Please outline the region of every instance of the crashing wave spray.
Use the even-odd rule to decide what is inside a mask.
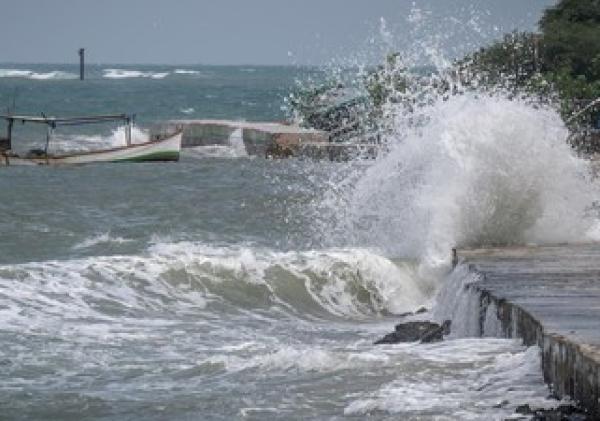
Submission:
[[[330,187],[315,208],[316,233],[325,245],[337,244],[366,246],[382,250],[388,255],[420,259],[423,268],[448,267],[452,247],[476,247],[534,243],[539,244],[588,241],[594,239],[593,202],[600,192],[600,188],[591,181],[590,163],[577,157],[567,143],[569,132],[552,103],[555,96],[535,97],[510,84],[486,85],[484,75],[463,75],[460,67],[454,68],[442,51],[454,35],[435,36],[432,17],[420,10],[412,10],[408,23],[413,29],[415,42],[401,53],[388,55],[388,60],[368,76],[358,75],[373,106],[366,118],[377,121],[369,126],[376,129],[382,152],[375,162],[355,161],[337,167],[328,181]],[[393,35],[383,20],[381,34],[387,51],[392,51]],[[483,35],[479,29],[476,33],[480,43]],[[470,26],[453,23],[452,28]]]
[[[537,108],[521,100],[509,99],[502,95],[488,96],[465,94],[436,102],[425,110],[429,122],[404,135],[396,134],[389,139],[391,151],[363,172],[342,199],[348,207],[340,223],[354,236],[353,240],[379,247],[394,255],[421,257],[427,265],[447,264],[451,247],[465,247],[530,243],[551,243],[590,240],[588,233],[595,220],[586,214],[599,189],[589,180],[589,163],[575,156],[565,141],[568,133],[558,114],[550,108]]]

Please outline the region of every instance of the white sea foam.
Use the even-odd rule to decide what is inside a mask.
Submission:
[[[90,248],[102,244],[107,244],[111,243],[118,244],[122,244],[133,241],[119,236],[112,236],[109,231],[104,233],[98,234],[88,238],[80,242],[73,246],[73,250],[78,250]]]
[[[460,339],[433,345],[401,348],[404,353],[414,354],[413,368],[405,362],[399,368],[399,378],[374,391],[364,393],[349,404],[344,411],[346,415],[368,415],[380,411],[406,417],[427,414],[455,419],[504,419],[513,414],[516,406],[527,403],[537,407],[553,407],[557,402],[547,398],[548,392],[539,369],[540,363],[540,352],[537,347],[523,348],[515,341],[500,339]]]
[[[227,145],[215,145],[199,146],[185,149],[184,153],[188,156],[196,158],[246,158],[249,156],[246,150],[242,135],[242,129],[236,129],[230,134]]]
[[[103,77],[107,79],[119,79],[140,78],[161,79],[165,78],[171,74],[170,72],[156,72],[122,69],[111,68],[109,69],[103,69],[104,73]]]
[[[361,359],[367,365],[374,364],[372,359],[363,359],[361,353],[349,353],[342,351],[333,351],[325,348],[307,347],[300,349],[298,347],[282,346],[274,350],[253,353],[253,357],[247,358],[230,355],[220,355],[211,357],[200,363],[222,364],[227,371],[239,371],[249,369],[255,369],[277,371],[286,371],[291,370],[328,372],[351,368],[358,368],[361,364]]]
[[[229,145],[235,152],[236,156],[241,157],[248,156],[245,145],[243,137],[243,130],[240,128],[233,131],[229,137]]]
[[[61,153],[69,151],[85,151],[103,149],[114,147],[126,146],[126,126],[119,126],[113,130],[111,134],[107,136],[99,135],[77,135],[71,134],[67,135],[61,134],[59,130],[55,134],[49,146],[50,152],[57,153]],[[131,133],[131,140],[133,144],[147,142],[148,140],[148,132],[137,126],[133,126]]]
[[[196,75],[200,74],[200,71],[195,70],[183,69],[178,69],[174,70],[175,75],[176,74],[185,75]]]
[[[78,75],[71,73],[58,70],[44,73],[38,73],[31,70],[11,69],[0,69],[0,78],[20,78],[36,80],[59,80],[74,79],[78,78]]]
[[[187,108],[182,108],[181,107],[180,112],[187,115],[192,114],[196,111],[195,110],[193,107],[189,107]]]

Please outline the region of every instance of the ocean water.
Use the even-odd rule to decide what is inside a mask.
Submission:
[[[599,191],[588,175],[588,163],[574,156],[564,142],[567,132],[555,111],[502,96],[465,96],[434,102],[423,110],[430,120],[416,130],[407,126],[401,111],[397,111],[396,131],[389,136],[390,153],[376,160],[340,163],[252,158],[235,148],[198,148],[184,152],[180,163],[97,165],[63,168],[0,168],[0,418],[38,420],[356,419],[473,420],[510,418],[518,404],[554,405],[540,373],[540,351],[503,338],[475,338],[469,328],[469,297],[452,295],[468,276],[462,267],[449,274],[451,246],[591,240],[598,231],[591,206]],[[75,81],[76,67],[47,65],[1,65],[0,103],[15,100],[18,112],[69,115],[120,111],[138,113],[138,138],[153,122],[173,118],[214,118],[280,121],[285,97],[302,78],[319,76],[315,69],[249,67],[92,66],[86,83]],[[422,307],[433,309],[426,317],[455,319],[454,334],[443,343],[372,346],[373,341],[393,329],[399,314]],[[92,128],[76,137],[70,132],[62,141],[79,140],[79,148],[123,142],[119,128]]]

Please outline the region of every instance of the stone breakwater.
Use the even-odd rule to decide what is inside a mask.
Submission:
[[[502,336],[510,338],[522,338],[525,345],[538,345],[542,351],[542,368],[545,379],[558,398],[571,397],[595,419],[600,419],[600,244],[584,245],[463,250],[458,251],[458,260],[480,276],[480,280],[469,284],[468,288],[479,297],[479,335],[484,336]],[[490,313],[497,316],[498,324],[487,323]]]

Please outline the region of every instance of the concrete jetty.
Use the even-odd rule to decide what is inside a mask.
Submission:
[[[246,152],[250,155],[277,157],[295,156],[304,145],[321,145],[329,143],[329,135],[325,132],[282,123],[262,122],[252,122],[221,120],[172,120],[159,127],[159,130],[164,130],[166,125],[168,129],[176,128],[183,130],[182,147],[189,147],[219,145],[231,145],[235,142],[243,142]]]
[[[151,131],[151,136],[155,136],[175,129],[183,131],[182,147],[187,148],[201,146],[226,145],[230,146],[236,143],[242,143],[248,155],[274,158],[303,157],[315,159],[345,160],[358,154],[362,156],[373,157],[377,155],[379,149],[378,145],[355,143],[337,143],[331,142],[329,133],[324,131],[305,128],[296,125],[268,122],[252,122],[221,120],[172,120],[154,127]]]
[[[480,296],[480,334],[485,335],[485,316],[490,307],[496,311],[504,337],[522,338],[525,345],[538,345],[542,351],[542,366],[544,377],[558,397],[570,397],[576,401],[596,419],[600,418],[600,244],[543,247],[528,247],[470,250],[459,250],[456,255],[460,261],[469,265],[470,270],[481,274],[481,280],[470,285]]]

